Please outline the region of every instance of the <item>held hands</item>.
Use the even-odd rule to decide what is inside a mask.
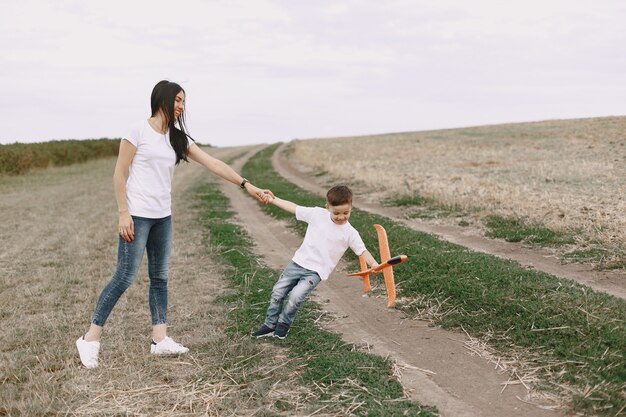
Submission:
[[[264,203],[267,204],[271,204],[276,197],[273,194],[270,190],[262,190],[264,191],[262,195],[258,196],[259,200]]]
[[[245,187],[247,191],[251,196],[256,198],[260,201],[266,204],[270,203],[275,197],[271,190],[267,189],[260,189],[252,184],[247,183]]]

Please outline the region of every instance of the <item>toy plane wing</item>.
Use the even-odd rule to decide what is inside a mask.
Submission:
[[[384,263],[391,258],[390,250],[387,237],[386,230],[380,224],[375,224],[374,227],[377,232],[379,244],[379,249],[381,260],[381,264]]]

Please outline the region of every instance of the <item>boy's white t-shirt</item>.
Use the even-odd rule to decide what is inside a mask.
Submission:
[[[307,207],[297,206],[295,214],[297,220],[304,221],[308,223],[304,240],[292,259],[297,264],[307,269],[317,272],[322,280],[326,280],[345,252],[349,247],[358,256],[362,255],[366,248],[357,230],[348,222],[342,225],[338,225],[332,221],[330,212],[326,209],[318,207]]]
[[[176,154],[170,143],[169,131],[164,134],[155,131],[150,125],[147,119],[132,128],[129,134],[123,138],[136,147],[136,152],[129,168],[129,174],[126,184],[126,194],[129,213],[134,216],[150,218],[162,218],[171,215],[171,185],[176,163]]]

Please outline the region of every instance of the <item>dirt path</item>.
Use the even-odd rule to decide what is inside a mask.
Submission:
[[[626,299],[626,274],[622,271],[596,271],[591,266],[582,264],[563,264],[551,253],[546,250],[525,248],[520,244],[486,238],[468,233],[466,228],[433,224],[417,219],[404,219],[401,210],[393,207],[384,207],[379,204],[358,202],[355,206],[369,212],[392,218],[415,230],[436,235],[447,241],[463,246],[476,251],[490,254],[503,258],[514,260],[525,266],[563,278],[570,279],[593,288],[621,298]],[[321,195],[325,195],[326,189],[315,182],[313,178],[304,174],[290,164],[283,151],[286,145],[285,143],[274,153],[273,164],[278,173],[285,178],[303,188]]]
[[[334,320],[327,324],[330,328],[340,333],[346,342],[353,343],[379,355],[392,357],[397,362],[401,370],[401,382],[412,398],[425,405],[435,405],[443,416],[468,417],[473,416],[500,417],[504,416],[537,417],[563,415],[558,412],[541,408],[526,402],[528,392],[520,385],[509,385],[502,391],[509,376],[497,373],[493,365],[482,358],[470,355],[465,343],[468,338],[463,334],[430,327],[426,322],[406,319],[400,311],[386,309],[384,300],[362,297],[361,282],[344,277],[343,271],[348,267],[341,264],[328,281],[321,284],[314,293],[314,297]],[[255,202],[240,191],[226,184],[221,189],[230,199],[239,221],[253,238],[258,253],[272,267],[282,270],[302,240],[282,222],[263,213]],[[232,165],[239,170],[250,154]]]

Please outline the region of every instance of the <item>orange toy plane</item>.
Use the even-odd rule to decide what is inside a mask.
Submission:
[[[360,272],[348,274],[348,276],[361,276],[364,284],[364,290],[366,293],[370,291],[370,285],[369,274],[375,272],[382,270],[387,291],[388,299],[387,308],[389,308],[394,304],[396,296],[394,277],[392,267],[409,259],[406,255],[401,255],[391,258],[386,231],[381,225],[375,223],[374,227],[378,235],[379,247],[381,259],[381,263],[377,266],[373,268],[367,269],[367,264],[362,256],[359,257],[359,261],[361,270]]]

